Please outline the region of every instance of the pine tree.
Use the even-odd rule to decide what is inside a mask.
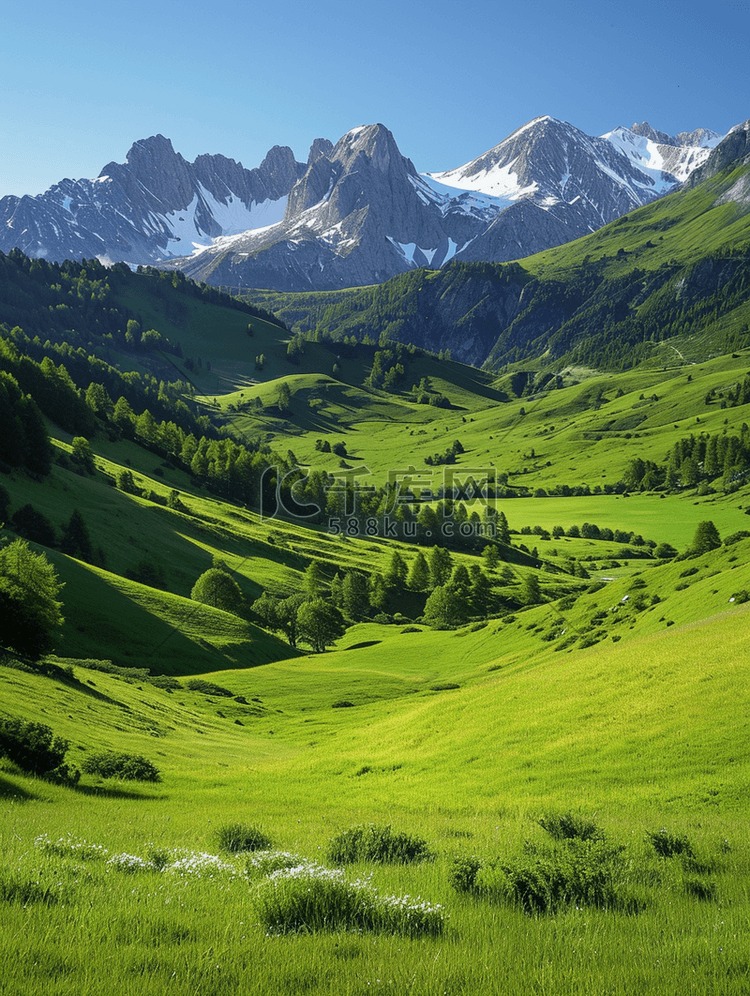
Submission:
[[[411,590],[419,592],[429,589],[431,576],[429,567],[426,559],[421,551],[419,551],[410,568],[407,580],[407,585]]]
[[[372,608],[378,612],[383,612],[387,609],[388,603],[388,587],[383,577],[380,573],[375,573],[370,577],[369,592],[369,601]]]
[[[406,580],[408,569],[404,560],[399,551],[394,549],[384,576],[386,584],[391,587],[402,588]]]
[[[70,556],[88,563],[95,563],[94,550],[85,521],[79,510],[75,508],[67,525],[63,526],[63,536],[60,546],[61,551]]]
[[[342,611],[347,618],[356,621],[364,618],[370,603],[370,594],[367,578],[360,571],[347,571],[342,584]]]
[[[520,597],[523,604],[528,605],[538,604],[542,600],[540,587],[538,578],[535,572],[529,572],[524,577],[521,589]]]
[[[319,561],[313,559],[304,572],[303,578],[302,589],[307,596],[312,598],[321,597],[324,579],[322,567]]]
[[[429,565],[431,577],[431,583],[433,588],[439,587],[447,583],[450,577],[452,568],[452,559],[450,553],[442,548],[436,546],[432,550],[429,556]]]
[[[496,569],[500,561],[499,551],[497,546],[493,543],[491,543],[486,545],[482,553],[482,558],[485,566],[488,570],[492,570]]]
[[[721,546],[721,541],[719,533],[715,525],[711,520],[699,522],[690,549],[693,554],[698,555],[708,552]]]

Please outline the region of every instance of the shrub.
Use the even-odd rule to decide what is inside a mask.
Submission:
[[[220,846],[225,850],[233,853],[253,851],[264,851],[269,849],[272,843],[270,838],[258,827],[237,823],[223,825],[217,831]]]
[[[160,774],[152,762],[142,756],[112,751],[104,751],[89,755],[82,764],[82,769],[85,773],[97,775],[105,779],[114,778],[131,781],[154,782],[160,781]]]
[[[468,893],[476,891],[477,887],[477,876],[482,867],[482,862],[476,857],[459,856],[453,859],[449,872],[449,883],[456,891]]]
[[[630,912],[637,912],[641,905],[623,888],[624,866],[620,856],[623,848],[606,844],[603,840],[568,838],[563,845],[548,849],[527,848],[527,853],[515,862],[499,866],[504,876],[496,886],[502,898],[520,906],[527,913],[553,913],[565,905],[586,906]]]
[[[359,861],[370,861],[384,863],[405,863],[432,859],[433,855],[424,839],[402,832],[394,831],[390,825],[367,824],[355,826],[343,831],[330,841],[327,852],[328,860],[337,863],[351,863]]]
[[[211,695],[221,697],[233,697],[233,692],[223,686],[201,679],[194,678],[189,680],[185,686],[190,690],[195,691],[207,695]]]
[[[255,900],[260,922],[272,933],[307,932],[325,930],[364,930],[410,936],[438,935],[443,932],[445,919],[442,907],[407,897],[381,896],[365,882],[347,882],[342,871],[311,864],[302,865],[273,872],[256,889]]]
[[[725,546],[733,545],[743,539],[750,537],[750,531],[746,530],[742,530],[725,537],[724,542]]]
[[[566,840],[594,840],[603,838],[603,833],[596,823],[584,817],[568,811],[564,813],[547,813],[536,822],[554,839],[559,841]]]
[[[680,855],[693,856],[693,849],[688,839],[685,835],[675,834],[671,833],[664,828],[655,832],[647,832],[646,836],[646,840],[651,843],[658,854],[663,857],[671,857]]]
[[[165,675],[153,675],[145,679],[156,687],[170,691],[178,690],[182,687],[179,681],[175,678]]]
[[[15,719],[0,720],[0,755],[5,755],[24,771],[46,777],[63,765],[64,757],[69,745],[68,741],[55,736],[51,728],[43,724]]]

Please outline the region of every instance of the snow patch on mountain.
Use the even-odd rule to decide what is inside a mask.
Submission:
[[[439,173],[429,173],[424,175],[428,180],[453,190],[463,190],[485,195],[492,199],[492,203],[499,206],[501,202],[511,203],[521,198],[530,196],[537,192],[539,184],[535,183],[522,186],[514,169],[515,161],[503,166],[492,166],[478,172],[469,173],[469,168],[473,166],[473,161],[455,169]]]
[[[685,180],[690,173],[708,158],[712,146],[707,145],[693,146],[674,146],[658,142],[649,137],[636,134],[632,130],[618,126],[615,130],[602,136],[631,161],[636,167],[653,180],[656,191],[660,194],[665,193],[677,183]]]
[[[170,212],[154,220],[164,222],[170,234],[164,253],[164,258],[194,254],[195,250],[207,247],[216,243],[218,238],[224,238],[242,234],[252,230],[266,229],[282,221],[288,199],[286,195],[276,200],[266,199],[260,203],[252,202],[248,205],[230,193],[226,202],[220,201],[202,185],[198,184],[199,190],[185,209]],[[204,231],[197,216],[199,207],[208,212],[222,231],[222,236],[212,236]]]

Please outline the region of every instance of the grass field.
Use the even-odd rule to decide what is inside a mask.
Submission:
[[[23,716],[44,718],[72,742],[75,759],[116,739],[122,749],[149,754],[163,773],[158,786],[111,788],[89,776],[74,791],[20,777],[6,766],[1,775],[5,894],[12,882],[49,888],[44,898],[4,902],[2,993],[99,993],[105,974],[117,993],[181,992],[443,993],[744,992],[748,981],[746,925],[749,872],[745,812],[748,785],[747,718],[736,690],[746,682],[750,611],[742,607],[706,621],[629,643],[533,664],[527,660],[488,671],[486,632],[457,636],[422,635],[430,642],[410,655],[399,643],[422,638],[412,633],[374,647],[210,676],[251,701],[248,707],[191,692],[168,692],[76,667],[78,685],[2,668],[2,696]],[[319,863],[333,835],[350,825],[384,821],[427,840],[436,858],[419,865],[356,864],[348,873],[351,880],[368,873],[381,894],[418,896],[445,909],[444,932],[435,938],[339,931],[270,937],[258,921],[259,881],[244,857],[220,852],[217,829],[233,820],[262,826],[276,849]],[[578,812],[594,818],[611,841],[625,846],[625,882],[647,905],[638,915],[585,907],[532,917],[499,900],[457,893],[449,884],[455,855],[514,861],[527,839],[541,846],[545,835],[534,821],[549,810]],[[690,838],[693,863],[657,857],[644,838],[660,828]],[[82,858],[81,839],[107,849]],[[342,694],[358,702],[352,708],[330,708]],[[458,689],[431,691],[443,679],[462,684]],[[156,853],[164,867],[148,867]]]
[[[44,481],[15,470],[2,476],[12,512],[29,502],[60,531],[77,508],[105,559],[97,566],[45,549],[63,584],[64,622],[53,656],[37,669],[7,658],[0,661],[0,716],[44,724],[69,742],[68,762],[82,770],[103,750],[144,756],[160,770],[158,783],[108,779],[87,771],[70,786],[30,776],[7,758],[0,761],[0,994],[11,996],[314,994],[607,996],[738,995],[750,992],[748,794],[750,787],[750,729],[746,707],[750,645],[750,537],[739,537],[699,556],[686,555],[700,522],[713,521],[722,540],[749,528],[750,486],[686,488],[673,492],[500,499],[517,555],[490,567],[478,548],[452,549],[453,564],[485,569],[497,610],[453,630],[431,629],[421,617],[427,593],[404,589],[387,611],[355,623],[326,653],[313,653],[240,617],[191,599],[197,578],[220,559],[236,579],[247,607],[264,592],[280,598],[302,591],[311,561],[321,564],[323,594],[338,570],[385,573],[395,548],[411,568],[419,549],[381,536],[342,536],[225,502],[176,463],[103,431],[91,441],[97,472],[87,475],[57,462]],[[496,377],[427,355],[416,364],[451,407],[416,404],[407,389],[391,394],[366,387],[374,345],[336,354],[329,343],[309,342],[298,365],[288,363],[285,332],[242,314],[191,299],[173,322],[158,296],[143,295],[135,310],[196,360],[192,379],[199,405],[234,432],[330,472],[363,469],[368,483],[383,486],[390,472],[413,468],[422,488],[441,482],[444,467],[424,463],[458,439],[464,448],[452,470],[493,467],[515,488],[616,484],[636,457],[662,464],[673,444],[696,433],[739,433],[748,411],[705,399],[745,378],[750,354],[711,356],[612,376],[581,368],[563,371],[563,388],[517,399],[507,370]],[[370,855],[348,864],[331,855],[338,834],[372,823],[378,840],[392,833],[423,843],[430,860],[390,864]],[[586,522],[675,546],[684,559],[657,559],[648,545],[533,533]],[[228,851],[222,844],[232,823],[267,836],[260,853]],[[129,577],[145,560],[163,568],[166,591]],[[593,836],[554,837],[542,825],[586,825]],[[526,604],[521,592],[530,575],[539,579],[539,604]],[[131,470],[139,495],[115,486],[123,469]],[[320,451],[321,440],[345,442],[346,457]],[[56,453],[71,453],[72,438],[54,429]],[[280,385],[290,389],[290,410],[278,409]]]

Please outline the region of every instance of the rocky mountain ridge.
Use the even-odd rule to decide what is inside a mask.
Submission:
[[[518,258],[580,237],[671,189],[704,161],[716,136],[704,130],[676,137],[704,143],[696,146],[672,146],[646,124],[593,138],[569,124],[546,116],[527,123],[493,149],[457,170],[420,175],[399,149],[391,132],[382,124],[359,126],[334,143],[318,138],[311,147],[306,164],[296,161],[291,148],[274,146],[259,168],[249,170],[223,155],[203,155],[188,163],[162,134],[136,142],[129,150],[125,164],[109,163],[95,180],[63,180],[38,197],[3,197],[0,201],[0,251],[16,246],[29,255],[53,260],[90,258],[176,268],[197,279],[234,288],[264,287],[282,290],[334,289],[377,283],[420,266],[439,267],[453,259],[500,262]]]

